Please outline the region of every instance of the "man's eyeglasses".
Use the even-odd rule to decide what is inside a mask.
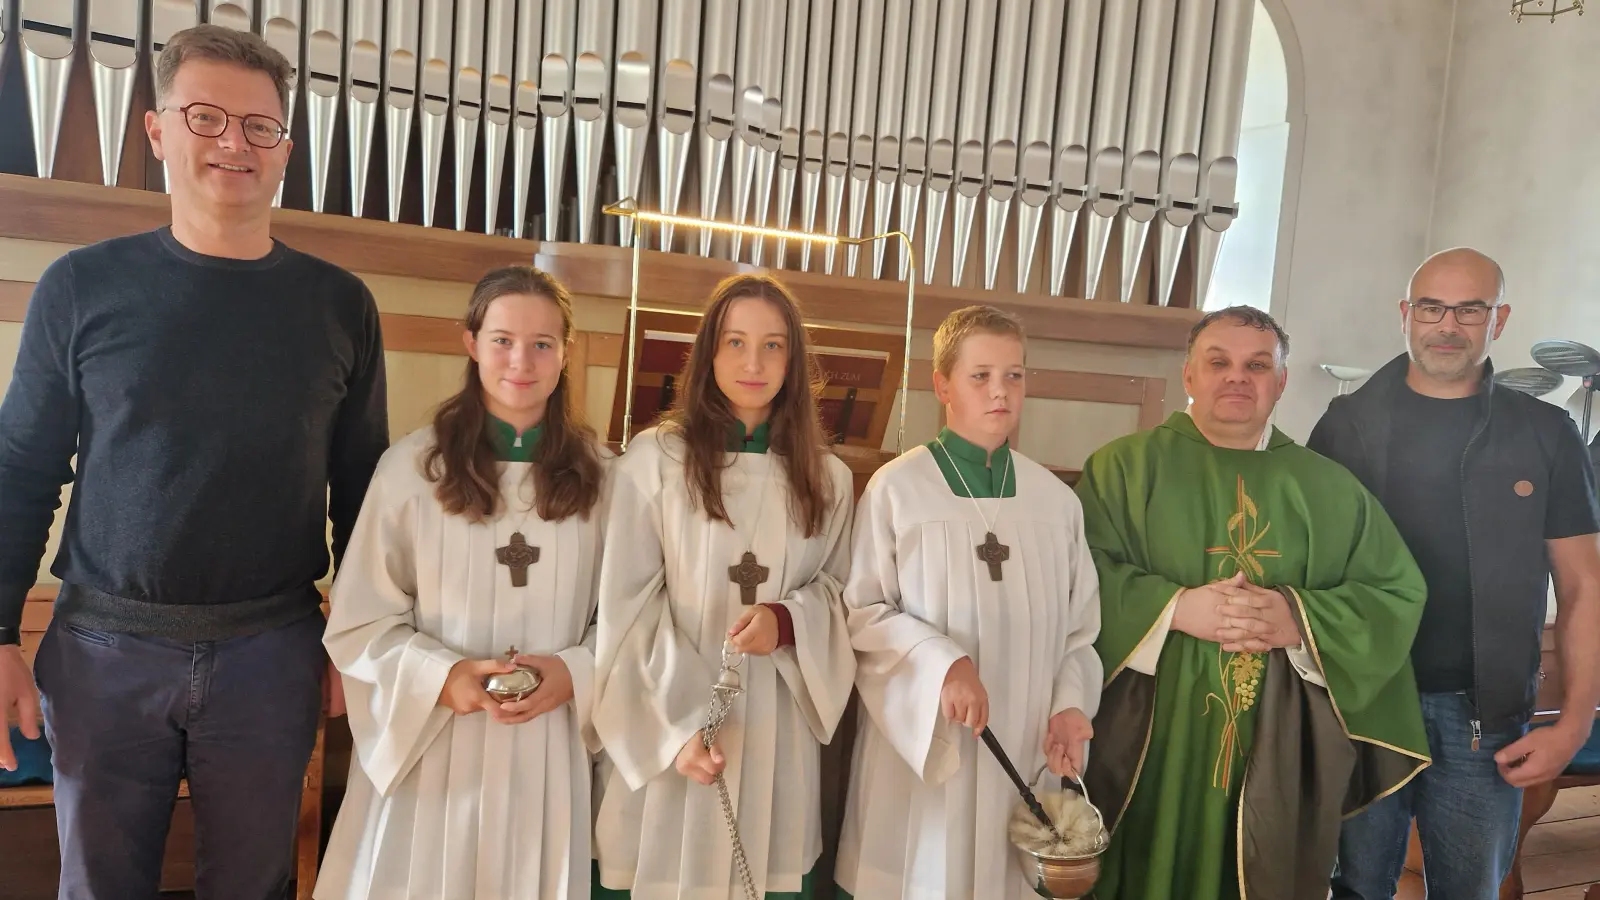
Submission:
[[[1488,305],[1474,304],[1451,306],[1433,302],[1408,302],[1413,316],[1418,323],[1432,324],[1441,322],[1447,313],[1453,313],[1458,324],[1466,326],[1480,325],[1486,322],[1492,310],[1501,304]]]
[[[258,114],[239,116],[230,114],[221,107],[206,103],[196,102],[176,109],[184,115],[188,129],[197,136],[209,138],[218,138],[226,131],[229,119],[239,119],[247,143],[262,149],[272,149],[282,142],[287,133],[286,127],[279,121],[269,116]],[[156,111],[164,112],[165,108]]]

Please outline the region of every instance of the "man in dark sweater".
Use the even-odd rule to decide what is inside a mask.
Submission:
[[[328,680],[316,581],[328,572],[327,522],[332,519],[335,566],[353,527],[371,474],[388,441],[384,363],[378,313],[369,291],[350,273],[282,245],[269,236],[271,205],[291,148],[283,123],[291,69],[284,57],[255,35],[204,25],[171,39],[157,71],[157,107],[144,120],[152,148],[168,169],[172,226],[71,251],[44,272],[30,301],[13,378],[0,410],[0,713],[15,710],[31,737],[41,711],[54,754],[56,805],[62,855],[61,898],[102,900],[155,897],[166,833],[180,778],[188,778],[197,828],[198,895],[243,900],[282,897],[290,877],[298,798]],[[21,608],[38,569],[63,483],[75,484],[53,573],[64,582],[31,678],[18,647]],[[14,766],[12,747],[2,742],[0,765]]]
[[[1345,824],[1332,894],[1339,900],[1390,900],[1405,861],[1410,821],[1417,820],[1429,896],[1457,900],[1494,900],[1511,863],[1518,834],[1522,788],[1556,778],[1589,736],[1600,689],[1600,518],[1588,454],[1573,422],[1561,408],[1494,384],[1488,356],[1509,315],[1499,266],[1475,250],[1459,249],[1436,254],[1417,270],[1400,311],[1410,353],[1399,355],[1352,395],[1336,398],[1308,440],[1309,447],[1347,466],[1382,502],[1422,569],[1429,592],[1412,654],[1433,763],[1408,785],[1375,803]],[[1537,687],[1541,640],[1552,573],[1557,599],[1556,639],[1564,674],[1562,715],[1558,724],[1527,731]]]

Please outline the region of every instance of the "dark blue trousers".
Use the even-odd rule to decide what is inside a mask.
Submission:
[[[277,900],[286,896],[293,869],[293,848],[300,795],[322,703],[324,617],[315,613],[287,626],[258,635],[216,642],[189,643],[93,631],[57,621],[46,632],[35,665],[47,732],[54,754],[55,799],[62,860],[59,900],[152,900],[157,896],[165,843],[180,779],[188,778],[196,832],[196,894],[199,900]]]

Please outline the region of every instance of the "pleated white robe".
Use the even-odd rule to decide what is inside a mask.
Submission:
[[[635,437],[616,466],[601,575],[594,722],[605,749],[598,761],[595,846],[602,885],[632,891],[633,900],[726,900],[743,895],[717,790],[691,781],[676,771],[675,757],[704,724],[726,634],[746,609],[728,573],[749,547],[771,574],[757,590],[756,603],[781,602],[792,615],[795,644],[765,657],[746,657],[739,670],[743,688],[718,737],[746,856],[759,892],[794,892],[820,855],[820,745],[831,739],[851,693],[855,667],[840,594],[848,574],[853,492],[848,468],[828,454],[834,501],[822,533],[807,540],[788,514],[788,482],[780,458],[772,454],[734,453],[721,477],[726,509],[736,527],[712,521],[692,505],[684,474],[685,446],[679,437],[650,428]]]
[[[945,721],[939,706],[948,667],[963,656],[972,657],[989,698],[989,727],[1025,780],[1033,777],[1045,761],[1043,746],[1050,716],[1074,706],[1093,718],[1101,692],[1102,666],[1093,647],[1099,628],[1098,578],[1083,534],[1081,506],[1073,493],[1052,472],[1012,451],[1016,497],[978,500],[1010,554],[998,583],[975,553],[987,530],[972,500],[951,490],[930,451],[918,446],[876,472],[858,503],[851,576],[845,592],[862,704],[835,881],[859,900],[1018,900],[1037,898],[1014,860],[1006,825],[1020,797],[1002,768],[970,730]]]
[[[554,524],[526,511],[532,494],[531,463],[502,462],[501,491],[513,501],[495,520],[478,524],[444,514],[420,470],[420,456],[433,441],[429,427],[402,440],[383,456],[367,494],[353,536],[332,590],[325,645],[343,677],[355,750],[345,799],[335,823],[314,896],[321,900],[587,900],[590,892],[591,750],[596,744],[590,724],[594,660],[592,628],[604,508]],[[520,653],[559,656],[571,672],[575,698],[567,704],[521,725],[499,725],[482,712],[460,717],[437,702],[450,668],[458,660],[502,657],[513,644]],[[508,568],[497,563],[495,553],[518,527],[540,554],[523,587],[513,587]]]

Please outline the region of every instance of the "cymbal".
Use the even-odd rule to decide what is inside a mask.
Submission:
[[[1540,367],[1525,367],[1503,370],[1494,374],[1495,383],[1504,387],[1537,397],[1549,393],[1562,385],[1564,381],[1563,377],[1552,370]]]
[[[1531,349],[1531,357],[1541,366],[1559,374],[1581,377],[1600,375],[1600,351],[1579,342],[1564,340],[1548,340],[1534,343]]]

